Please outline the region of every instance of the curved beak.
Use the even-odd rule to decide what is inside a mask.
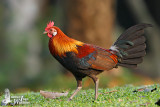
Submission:
[[[47,34],[49,32],[44,31],[43,34]]]

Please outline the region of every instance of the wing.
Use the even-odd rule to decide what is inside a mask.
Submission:
[[[78,48],[79,53],[77,55],[78,59],[79,57],[80,59],[79,67],[82,69],[89,69],[104,70],[109,70],[116,66],[117,62],[118,62],[117,60],[117,56],[113,54],[108,50],[95,46],[87,44],[84,45]]]

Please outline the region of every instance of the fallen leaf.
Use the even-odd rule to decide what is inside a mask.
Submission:
[[[117,90],[112,90],[114,91],[104,92],[107,93],[111,93],[119,91]]]
[[[146,106],[150,104],[152,104],[148,102],[143,104],[138,104],[141,106]]]
[[[145,87],[146,88],[142,88],[132,91],[135,92],[140,92],[145,90],[147,88]]]
[[[46,98],[54,99],[61,96],[67,96],[68,94],[68,92],[61,92],[63,93],[55,92],[49,92],[41,90],[40,89],[40,94]]]
[[[156,88],[152,89],[153,88],[148,88],[146,87],[135,90],[132,92],[152,92],[156,90],[157,90],[157,85]]]
[[[117,92],[119,90],[115,90],[111,91],[103,93],[99,93],[99,95],[103,94],[114,93],[112,92]]]

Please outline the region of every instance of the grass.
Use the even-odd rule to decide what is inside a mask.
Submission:
[[[47,99],[42,96],[41,96],[39,92],[31,92],[11,94],[11,96],[17,96],[21,95],[25,96],[26,99],[27,97],[30,104],[29,106],[40,106],[45,107],[43,106],[51,107],[55,107],[53,106],[60,107],[82,107],[82,106],[89,107],[122,107],[143,106],[147,106],[151,107],[156,106],[155,103],[160,97],[160,86],[158,85],[156,90],[152,92],[151,91],[133,92],[136,89],[142,88],[140,87],[135,87],[131,85],[125,85],[127,86],[111,88],[100,89],[98,90],[100,94],[99,95],[97,100],[95,102],[94,99],[94,89],[83,90],[83,89],[76,95],[72,101],[68,102],[67,100],[74,90],[69,92],[68,96],[66,97],[63,96],[55,99]],[[146,86],[150,89],[155,88],[156,86],[157,85],[153,85],[149,86]],[[4,99],[4,95],[3,94],[0,98],[0,102],[1,101]],[[109,91],[113,91],[116,90],[118,91],[112,92]],[[107,92],[111,92],[109,93],[105,93]],[[24,105],[27,106],[29,105]]]

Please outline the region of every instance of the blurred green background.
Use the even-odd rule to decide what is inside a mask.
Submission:
[[[23,0],[1,0],[0,3],[0,69],[0,91],[3,91],[6,87],[13,91],[28,91],[26,90],[38,91],[41,89],[46,90],[44,89],[59,90],[74,89],[76,86],[76,82],[73,76],[56,61],[51,55],[48,48],[48,42],[49,38],[45,35],[42,34],[47,24],[50,20],[54,21],[56,26],[60,27],[64,33],[73,38],[80,40],[84,42],[95,44],[107,48],[109,48],[116,39],[124,30],[133,25],[140,23],[148,23],[153,24],[154,28],[147,28],[145,35],[147,39],[147,54],[144,58],[144,62],[139,65],[137,69],[128,69],[119,67],[118,69],[114,69],[111,71],[105,72],[98,77],[102,78],[100,80],[100,87],[103,88],[126,85],[124,84],[142,85],[158,83],[160,82],[160,20],[159,7],[160,1],[156,0],[98,0],[100,1],[92,0]],[[88,78],[84,78],[83,85],[84,89],[89,88],[94,86],[93,82]]]

